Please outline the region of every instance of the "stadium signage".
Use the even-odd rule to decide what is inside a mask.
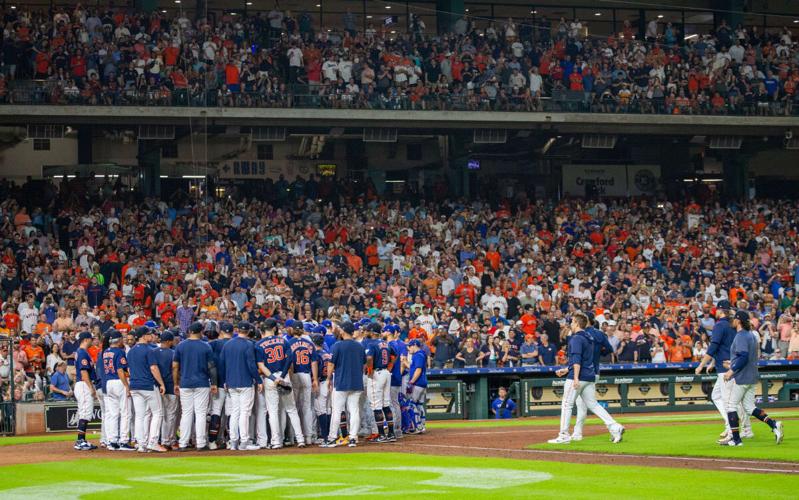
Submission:
[[[74,401],[73,402],[59,403],[45,404],[45,427],[47,432],[53,432],[72,431],[76,430],[78,425],[77,412],[77,405]],[[95,404],[92,419],[89,423],[89,429],[99,429],[102,418],[102,413],[99,404]]]

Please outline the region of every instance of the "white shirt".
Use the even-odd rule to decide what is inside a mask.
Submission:
[[[322,71],[325,79],[329,80],[332,82],[336,81],[337,75],[338,65],[336,61],[328,60],[323,63],[322,67]]]
[[[287,52],[287,56],[289,60],[289,65],[293,67],[302,67],[302,59],[303,55],[301,50],[297,47],[291,47]]]
[[[24,301],[18,308],[18,313],[20,317],[22,331],[29,333],[33,333],[38,319],[38,309],[34,306],[30,306]]]
[[[343,60],[338,63],[338,70],[339,74],[344,82],[349,82],[350,78],[352,78],[352,68],[353,64],[352,61]]]
[[[528,73],[528,77],[531,91],[533,94],[537,93],[541,90],[542,86],[542,78],[539,73]]]

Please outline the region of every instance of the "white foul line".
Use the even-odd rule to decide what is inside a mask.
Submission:
[[[732,467],[728,466],[723,469],[738,470],[756,471],[767,472],[795,473],[795,474],[799,473],[799,470],[774,469],[758,468],[736,467]]]
[[[786,466],[799,466],[799,464],[780,462],[758,461],[733,459],[688,457],[674,456],[648,455],[624,454],[582,452],[576,451],[516,449],[485,447],[450,445],[426,444],[417,444],[415,443],[411,446],[446,448],[488,451],[513,452],[520,452],[536,454],[538,453],[560,455],[576,455],[580,456],[584,455],[623,458],[634,458],[685,461],[710,462],[746,464]],[[795,472],[799,473],[799,469]]]

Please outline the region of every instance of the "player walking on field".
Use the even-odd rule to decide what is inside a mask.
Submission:
[[[569,375],[564,384],[561,414],[560,432],[557,437],[547,442],[554,444],[566,444],[570,442],[569,426],[575,403],[578,397],[582,397],[588,409],[601,418],[605,422],[615,422],[605,409],[598,404],[595,397],[595,390],[596,374],[594,366],[594,342],[592,336],[585,330],[589,323],[586,315],[582,313],[576,313],[572,319],[570,327],[572,333],[568,341],[568,367],[559,369],[556,373],[558,376]],[[609,427],[613,443],[621,442],[624,428],[617,424]]]
[[[329,433],[326,440],[320,446],[330,448],[338,446],[336,441],[341,421],[341,414],[346,408],[348,415],[348,447],[357,447],[357,438],[360,425],[360,397],[364,389],[363,376],[366,359],[366,354],[362,345],[353,339],[354,325],[348,321],[341,324],[336,330],[341,339],[333,345],[331,352],[331,359],[328,365],[328,384],[334,388],[332,395],[332,415]]]
[[[746,311],[740,310],[734,316],[733,325],[737,332],[731,347],[732,358],[729,364],[729,368],[723,375],[725,381],[732,383],[729,398],[727,402],[727,417],[731,431],[731,439],[725,444],[731,446],[743,446],[739,430],[739,421],[738,408],[742,404],[745,412],[764,422],[772,429],[777,445],[783,441],[783,427],[781,422],[773,420],[761,409],[755,406],[755,388],[759,377],[757,364],[758,360],[758,344],[755,336],[751,331],[749,315]]]
[[[94,364],[87,350],[93,341],[90,332],[83,332],[78,335],[79,348],[76,353],[75,363],[77,376],[74,392],[78,407],[77,411],[78,425],[77,439],[73,448],[80,451],[88,451],[98,448],[86,441],[85,437],[88,424],[92,419],[96,394],[96,377]]]
[[[135,412],[134,434],[139,452],[164,452],[168,450],[158,443],[163,415],[161,396],[165,391],[165,385],[158,367],[158,359],[156,351],[150,344],[152,340],[152,334],[149,328],[142,326],[133,331],[138,343],[129,350],[127,357],[130,379],[130,390]],[[154,390],[157,384],[159,390]]]
[[[187,451],[193,430],[195,431],[196,447],[197,451],[207,451],[207,428],[206,421],[209,409],[209,397],[217,392],[217,369],[213,359],[213,353],[210,346],[201,339],[203,327],[201,323],[195,322],[190,325],[188,329],[189,335],[188,339],[178,344],[175,353],[173,363],[173,376],[175,387],[175,392],[180,398],[181,410],[179,451]]]

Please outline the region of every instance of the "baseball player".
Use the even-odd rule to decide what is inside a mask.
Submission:
[[[366,359],[366,354],[363,346],[352,338],[355,328],[351,322],[347,321],[335,328],[340,340],[333,345],[331,352],[331,358],[328,364],[328,386],[334,388],[332,395],[332,415],[330,427],[327,439],[319,446],[329,448],[338,446],[337,437],[341,421],[341,414],[346,409],[348,413],[348,447],[357,447],[357,437],[360,426],[360,397],[364,389],[363,376]]]
[[[169,449],[174,449],[177,447],[176,435],[176,429],[178,409],[178,398],[175,394],[174,387],[174,382],[172,372],[172,363],[174,356],[174,351],[172,348],[174,341],[174,333],[170,329],[161,333],[160,338],[160,345],[155,351],[156,362],[164,384],[164,390],[161,395],[162,407],[161,445]]]
[[[95,366],[95,374],[100,383],[97,389],[97,395],[100,405],[101,414],[103,417],[101,420],[101,439],[100,443],[101,447],[108,448],[109,441],[107,438],[107,416],[105,404],[106,386],[106,380],[104,375],[104,371],[101,366]],[[109,340],[110,330],[103,333],[101,344],[101,350],[98,359],[99,363],[102,364],[102,353],[109,348]]]
[[[261,379],[256,365],[254,344],[246,335],[241,334],[225,343],[219,357],[221,367],[224,371],[225,389],[228,393],[230,410],[230,449],[245,451],[254,451],[261,448],[250,441],[250,417],[252,413],[256,386],[259,391],[263,390]]]
[[[711,394],[711,399],[721,415],[725,425],[725,429],[720,436],[719,443],[724,444],[728,441],[731,434],[726,408],[732,386],[732,382],[724,380],[724,365],[730,361],[730,349],[736,333],[735,329],[731,326],[728,318],[730,311],[730,302],[723,300],[718,302],[716,309],[717,320],[712,330],[711,341],[706,353],[695,370],[695,375],[700,375],[705,367],[712,361],[717,371],[717,379]],[[752,437],[751,423],[748,428],[741,433],[743,437]]]
[[[209,397],[217,392],[217,368],[213,359],[213,352],[210,346],[201,339],[203,327],[201,323],[195,322],[189,326],[188,333],[190,337],[176,346],[173,362],[173,376],[175,393],[180,399],[181,410],[179,452],[188,451],[189,442],[194,428],[196,439],[196,451],[208,451],[206,422],[209,406]]]
[[[371,375],[370,379],[371,389],[371,403],[379,435],[377,442],[395,442],[394,419],[391,407],[391,376],[390,367],[396,358],[396,354],[381,334],[381,330],[378,324],[367,351],[367,366],[371,367]],[[388,428],[386,433],[384,426]]]
[[[94,364],[87,350],[92,342],[92,335],[88,332],[81,332],[78,337],[79,347],[76,353],[75,365],[77,372],[77,380],[74,390],[74,395],[77,401],[78,409],[77,413],[78,423],[77,439],[74,445],[74,450],[85,451],[90,451],[98,447],[86,441],[85,437],[88,424],[93,418],[94,400],[97,394],[95,386],[97,378],[95,372]]]
[[[370,379],[372,367],[367,365],[362,376],[364,389],[361,394],[359,402],[361,419],[361,427],[358,434],[364,436],[367,442],[376,442],[379,436],[377,425],[371,404],[372,399]],[[356,330],[353,338],[361,344],[365,352],[372,341],[370,336],[374,328],[379,331],[380,327],[377,323],[373,324],[369,318],[364,318],[355,324]]]
[[[229,322],[223,321],[218,324],[218,332],[216,322],[207,322],[205,329],[206,335],[210,341],[209,343],[214,354],[214,361],[217,366],[218,383],[220,388],[211,398],[210,420],[209,431],[209,450],[215,450],[219,448],[217,442],[221,427],[223,412],[228,394],[225,388],[225,369],[220,360],[220,356],[223,349],[226,344],[231,338],[234,330],[233,325]]]
[[[318,376],[318,389],[314,396],[314,410],[316,414],[319,425],[319,435],[323,436],[317,444],[321,444],[328,435],[330,430],[331,402],[328,382],[327,364],[331,361],[331,354],[325,347],[324,336],[326,332],[326,328],[320,326],[312,339],[316,347],[314,361]]]
[[[408,379],[408,349],[404,342],[399,339],[401,328],[397,325],[387,325],[385,328],[389,341],[389,345],[395,353],[397,357],[391,368],[391,375],[390,400],[394,423],[395,434],[397,438],[402,438],[402,414],[400,404],[400,394],[403,393]]]
[[[137,445],[137,451],[141,453],[151,452],[164,452],[168,450],[158,443],[163,416],[161,396],[165,391],[165,385],[160,373],[155,349],[150,345],[152,341],[152,332],[147,326],[135,328],[134,335],[137,340],[136,345],[131,348],[127,355],[127,361],[130,378],[129,385],[135,413],[134,435]],[[157,384],[159,390],[154,390]]]
[[[288,329],[291,337],[287,342],[292,359],[293,371],[291,378],[296,407],[300,415],[303,435],[313,442],[317,439],[314,423],[314,413],[312,407],[312,393],[318,392],[318,366],[311,361],[316,357],[316,347],[313,342],[303,336],[303,329],[296,327]]]
[[[761,409],[755,406],[755,388],[759,377],[757,364],[758,360],[758,344],[756,338],[751,331],[749,314],[745,311],[740,310],[735,313],[733,325],[737,332],[731,347],[731,360],[728,366],[728,370],[723,374],[724,380],[733,383],[727,403],[727,417],[731,431],[731,439],[725,444],[729,446],[743,446],[739,429],[739,407],[742,403],[745,412],[764,422],[772,429],[777,445],[783,441],[783,427],[781,422],[773,420]]]
[[[420,340],[414,339],[408,345],[408,349],[411,356],[408,384],[405,391],[415,415],[414,422],[414,427],[408,434],[421,434],[426,432],[426,396],[427,380],[426,376],[427,366],[427,355]]]
[[[599,379],[599,365],[601,356],[614,351],[606,335],[592,325],[586,327],[586,332],[590,335],[593,340],[593,364],[596,374],[595,381]],[[588,406],[582,394],[581,396],[576,399],[577,414],[576,421],[571,437],[571,441],[580,441],[583,437],[583,429],[588,410]],[[617,432],[623,436],[624,428],[619,424],[615,420],[606,410],[596,415],[605,423],[609,430],[615,428]],[[589,321],[592,321],[592,315],[588,313]],[[595,382],[593,382],[594,388],[595,393]]]
[[[287,356],[289,349],[287,341],[281,336],[277,335],[277,324],[274,319],[270,318],[265,321],[261,339],[256,344],[256,360],[259,371],[263,376],[263,383],[265,404],[268,415],[271,434],[271,442],[270,449],[278,449],[283,448],[283,431],[284,427],[281,422],[281,410],[284,409],[288,414],[299,448],[305,448],[305,442],[299,417],[291,390],[290,378],[291,359]]]
[[[582,397],[588,409],[601,418],[605,423],[613,420],[597,402],[595,396],[595,387],[596,375],[594,365],[594,342],[592,336],[585,330],[589,324],[588,317],[582,313],[577,313],[573,316],[570,328],[572,333],[568,341],[568,368],[561,368],[555,373],[559,376],[568,375],[564,388],[561,412],[560,431],[558,437],[547,441],[554,444],[566,444],[570,442],[569,426],[574,406],[578,397]],[[624,428],[617,424],[609,427],[613,443],[621,442]]]
[[[109,349],[103,352],[103,363],[104,377],[106,381],[106,391],[105,404],[107,414],[103,416],[108,420],[107,438],[109,441],[108,450],[132,451],[136,450],[130,443],[130,410],[129,405],[130,391],[127,376],[127,361],[123,345],[123,337],[119,331],[113,330],[109,335]]]

